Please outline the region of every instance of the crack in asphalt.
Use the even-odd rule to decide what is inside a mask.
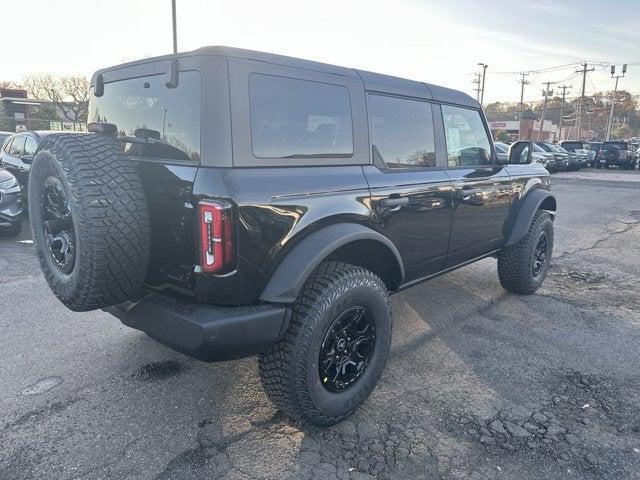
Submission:
[[[3,433],[16,427],[21,427],[28,423],[41,421],[54,414],[62,412],[74,404],[84,399],[84,397],[78,396],[76,397],[72,397],[62,401],[56,401],[48,403],[45,407],[38,408],[20,415],[16,420],[6,423],[2,431]]]
[[[128,452],[132,447],[147,435],[143,435],[133,439],[126,443],[122,450],[111,458],[111,459],[104,462],[96,465],[85,471],[77,475],[72,476],[67,478],[67,480],[78,480],[87,476],[99,470],[113,466],[117,464],[122,461]]]
[[[620,435],[628,434],[628,452],[634,453],[633,445],[640,430],[640,409],[623,403],[621,388],[614,380],[603,376],[588,375],[578,371],[570,371],[559,375],[553,375],[549,378],[551,398],[534,410],[515,405],[503,407],[493,417],[482,419],[465,413],[449,414],[449,429],[461,437],[480,442],[488,454],[497,456],[529,450],[535,451],[537,456],[546,457],[560,464],[572,465],[584,473],[601,478],[607,474],[615,473],[616,478],[631,478],[632,469],[619,466],[625,464],[619,460],[626,453],[608,447],[607,443],[599,440],[600,432],[607,431]],[[638,385],[628,385],[632,392]]]
[[[557,261],[563,259],[567,256],[573,255],[580,252],[589,251],[594,249],[598,247],[603,243],[609,240],[617,235],[623,234],[631,230],[637,226],[640,225],[640,221],[617,221],[626,226],[620,230],[610,231],[603,237],[598,239],[591,245],[587,247],[580,247],[573,250],[566,251],[559,255],[553,257],[552,262]]]

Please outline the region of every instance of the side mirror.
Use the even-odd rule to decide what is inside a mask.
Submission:
[[[22,155],[20,158],[22,162],[23,162],[26,164],[30,164],[33,162],[34,156],[35,155]]]
[[[528,164],[532,162],[533,144],[531,141],[517,141],[512,144],[509,149],[509,164]]]

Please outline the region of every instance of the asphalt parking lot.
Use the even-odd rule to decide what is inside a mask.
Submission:
[[[0,479],[124,479],[389,478],[640,479],[640,193],[639,172],[593,172],[554,175],[553,188],[559,201],[554,258],[549,277],[537,295],[522,298],[500,289],[494,259],[487,259],[394,296],[395,323],[392,353],[380,383],[366,404],[351,419],[324,431],[289,423],[270,405],[259,385],[256,359],[208,365],[177,354],[101,312],[77,314],[66,310],[51,294],[39,271],[27,233],[17,240],[0,238]]]

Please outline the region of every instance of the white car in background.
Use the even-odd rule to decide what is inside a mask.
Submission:
[[[534,144],[534,150],[532,153],[532,162],[540,163],[551,173],[556,171],[555,164],[555,160],[553,155],[547,155],[538,151]],[[503,159],[508,162],[509,145],[501,142],[494,142],[495,149],[499,159]]]

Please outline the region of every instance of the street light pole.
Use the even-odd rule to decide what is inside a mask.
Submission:
[[[488,66],[488,65],[483,63],[479,63],[477,64],[483,68],[482,77],[481,93],[480,98],[480,105],[482,108],[483,104],[483,101],[485,89],[486,70]]]
[[[558,138],[560,142],[562,139],[562,134],[563,120],[565,101],[566,94],[566,90],[571,88],[571,86],[568,86],[564,85],[560,87],[562,90],[562,98],[560,112],[559,125],[559,129]]]
[[[176,0],[172,0],[172,20],[173,42],[173,53],[177,55],[177,36],[176,15]]]
[[[611,66],[611,77],[615,79],[615,86],[612,98],[611,99],[611,103],[606,133],[606,141],[609,141],[612,127],[613,115],[614,111],[614,107],[617,94],[618,83],[619,79],[625,76],[627,68],[627,64],[624,64],[622,68],[622,75],[615,75],[615,66]]]
[[[545,82],[546,87],[543,91],[544,100],[541,120],[537,137],[537,141],[541,141],[541,140],[546,113],[547,104],[548,100],[548,96],[553,94],[553,90],[549,90],[550,85],[556,82]]]
[[[530,83],[524,79],[530,73],[526,72],[521,72],[521,81],[520,79],[521,87],[520,107],[519,122],[519,126],[518,139],[521,140],[523,139],[522,131],[523,127],[523,121],[524,101],[523,103],[524,97],[524,86]]]

